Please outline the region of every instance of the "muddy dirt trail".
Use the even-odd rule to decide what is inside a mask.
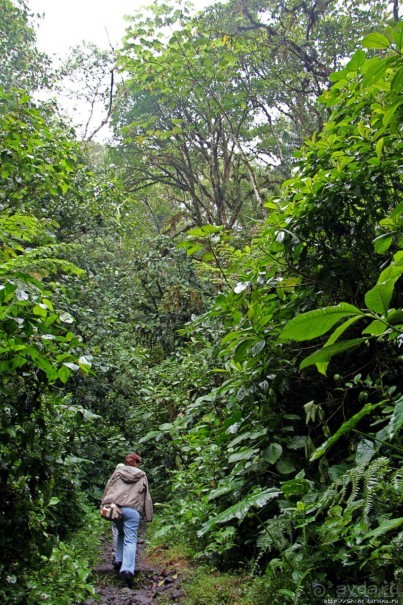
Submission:
[[[170,561],[164,561],[163,556],[151,559],[145,554],[144,529],[140,533],[138,545],[135,577],[131,588],[127,587],[112,566],[112,539],[102,538],[102,547],[101,560],[93,569],[96,580],[96,590],[100,600],[89,599],[85,601],[83,605],[159,605],[171,603],[175,605],[185,605],[185,596],[181,586],[181,574]]]

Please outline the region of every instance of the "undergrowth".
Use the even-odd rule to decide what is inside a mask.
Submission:
[[[0,589],[1,601],[8,604],[29,605],[77,605],[89,597],[95,595],[95,589],[92,576],[92,567],[99,555],[100,536],[104,528],[104,521],[99,518],[98,512],[88,511],[81,527],[65,541],[60,541],[53,546],[50,556],[41,556],[39,564],[34,568],[20,574],[16,571],[15,575],[8,575],[7,584]]]
[[[221,573],[217,571],[209,566],[190,567],[185,576],[183,586],[186,593],[186,605],[251,605],[250,595],[251,579],[240,575],[234,575],[227,573]]]
[[[157,565],[171,565],[183,575],[182,587],[186,595],[186,605],[251,605],[251,593],[253,581],[250,576],[239,574],[221,573],[212,566],[205,563],[200,563],[200,553],[190,546],[180,535],[170,531],[164,531],[164,518],[155,518],[153,523],[148,527],[147,536],[149,542],[148,551],[148,558]]]

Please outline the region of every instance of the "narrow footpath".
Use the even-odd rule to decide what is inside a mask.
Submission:
[[[135,577],[131,588],[127,588],[112,565],[112,540],[107,538],[102,538],[102,550],[100,563],[94,567],[93,571],[96,579],[96,589],[99,599],[90,599],[85,601],[83,605],[159,605],[172,603],[176,605],[185,605],[184,593],[181,587],[181,574],[171,561],[164,560],[163,553],[159,556],[148,557],[145,552],[144,531],[141,531],[138,546]]]

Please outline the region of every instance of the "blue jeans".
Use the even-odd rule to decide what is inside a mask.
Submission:
[[[138,529],[140,521],[140,515],[138,511],[128,507],[122,507],[122,518],[115,521],[114,522],[118,530],[116,557],[116,562],[122,562],[120,572],[128,571],[134,574],[136,559],[137,539]]]

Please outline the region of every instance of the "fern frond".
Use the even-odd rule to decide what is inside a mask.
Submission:
[[[347,492],[347,489],[350,484],[351,480],[350,471],[349,472],[345,474],[340,478],[342,486],[342,489],[339,495],[339,503],[343,502],[345,500]]]
[[[366,472],[366,468],[363,464],[350,470],[349,475],[350,480],[351,484],[351,492],[349,497],[347,501],[347,506],[351,505],[355,501],[357,500],[360,490],[360,484]]]
[[[317,504],[318,512],[322,512],[324,510],[333,506],[337,497],[339,493],[337,489],[338,485],[337,483],[332,483],[327,489],[324,493],[320,499]]]
[[[400,469],[393,473],[393,474],[391,478],[391,483],[396,493],[403,496],[403,474],[401,470]]]
[[[263,552],[269,552],[272,550],[282,550],[287,547],[290,542],[292,533],[292,520],[288,517],[276,517],[271,519],[266,523],[264,528],[258,536],[257,545],[261,550]]]
[[[375,495],[384,476],[389,467],[389,460],[385,457],[381,457],[372,461],[365,472],[364,483],[364,514],[366,519],[367,519],[372,508]]]

